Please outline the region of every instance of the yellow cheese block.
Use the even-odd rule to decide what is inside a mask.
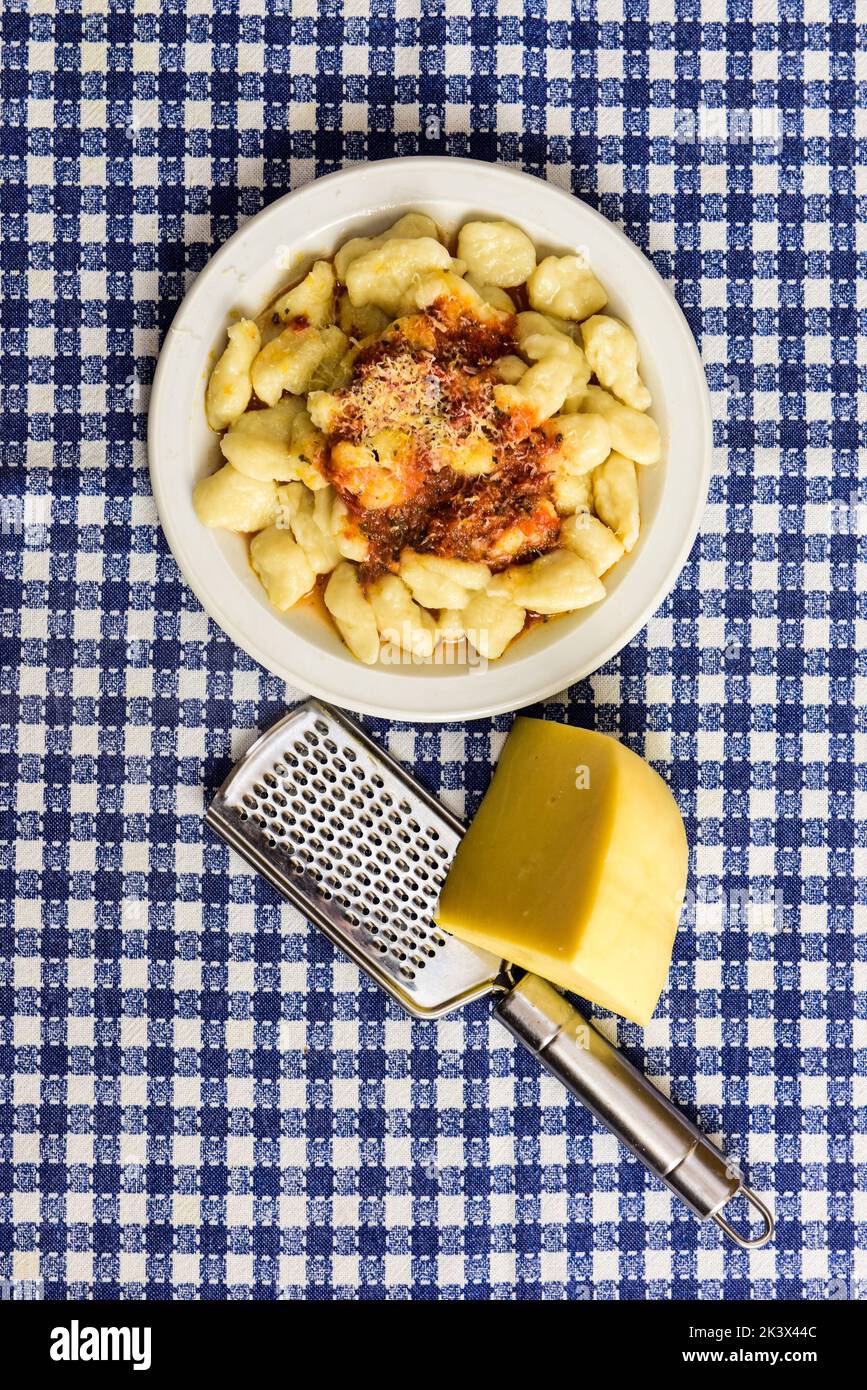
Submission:
[[[506,743],[489,790],[458,851],[443,888],[436,917],[440,925],[457,936],[643,1025],[650,1020],[666,979],[686,885],[688,850],[682,818],[668,786],[647,763],[611,737],[557,723],[518,717]]]

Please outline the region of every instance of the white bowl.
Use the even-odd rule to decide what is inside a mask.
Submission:
[[[167,539],[183,575],[212,619],[248,654],[278,676],[308,692],[355,711],[411,721],[441,721],[486,716],[520,707],[554,694],[598,668],[625,645],[656,610],[673,586],[695,539],[706,498],[712,448],[710,401],[701,361],[684,316],[653,267],[616,227],[571,195],[529,175],[472,160],[420,156],[357,166],[321,179],[272,203],[234,234],[199,275],[179,309],[161,351],[149,408],[149,461],[154,494]],[[233,315],[255,315],[316,256],[329,256],[350,235],[377,233],[409,209],[428,213],[449,233],[471,216],[500,217],[524,227],[541,254],[573,252],[583,247],[610,296],[609,311],[627,320],[641,344],[641,371],[653,395],[652,411],[663,438],[663,462],[641,471],[642,534],[637,545],[606,580],[607,597],[595,607],[537,626],[490,666],[363,666],[353,659],[331,627],[311,605],[283,615],[271,607],[248,562],[245,541],[229,533],[203,527],[192,508],[192,485],[222,462],[216,437],[206,426],[203,391]]]

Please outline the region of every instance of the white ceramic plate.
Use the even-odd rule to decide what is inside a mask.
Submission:
[[[162,348],[151,397],[148,446],[152,484],[163,528],[183,575],[213,620],[254,659],[291,684],[346,708],[395,719],[441,721],[485,716],[521,707],[556,693],[599,667],[626,644],[657,609],[674,584],[695,538],[706,499],[712,446],[709,396],[700,357],[681,311],[653,267],[616,227],[574,197],[536,178],[495,165],[460,159],[418,157],[354,166],[280,198],[243,226],[208,263],[183,301]],[[409,209],[428,213],[448,233],[472,216],[504,218],[526,229],[541,255],[585,249],[610,298],[608,311],[625,319],[639,338],[642,374],[653,395],[652,411],[663,437],[663,462],[641,471],[642,534],[637,546],[606,579],[607,597],[595,607],[536,627],[491,666],[362,666],[351,657],[332,628],[311,605],[283,615],[271,607],[248,562],[245,542],[232,534],[203,527],[192,509],[192,485],[222,462],[217,439],[206,424],[202,398],[209,372],[224,344],[227,324],[237,315],[254,316],[317,256],[329,256],[350,235],[377,233]]]

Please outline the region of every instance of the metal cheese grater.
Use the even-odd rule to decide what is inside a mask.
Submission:
[[[550,984],[528,973],[518,980],[506,961],[461,942],[436,926],[433,916],[442,884],[464,828],[461,824],[350,719],[316,700],[295,708],[252,746],[223,784],[206,813],[207,823],[412,1016],[438,1017],[490,992],[495,996],[494,1016],[659,1178],[702,1219],[711,1218],[743,1249],[765,1245],[773,1235],[773,1216],[726,1158]],[[723,1208],[740,1193],[763,1217],[764,1229],[760,1237],[741,1236],[724,1218]]]

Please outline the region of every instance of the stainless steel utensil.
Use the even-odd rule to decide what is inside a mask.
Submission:
[[[461,942],[436,926],[433,915],[443,882],[464,827],[351,720],[320,702],[310,701],[294,709],[251,747],[220,788],[206,814],[206,822],[412,1016],[438,1017],[490,992],[495,996],[494,1016],[660,1179],[702,1219],[712,1218],[741,1248],[757,1248],[772,1239],[774,1218],[732,1163],[550,984],[530,974],[518,979],[507,962]],[[753,1239],[734,1230],[722,1210],[740,1193],[764,1218],[763,1234]]]

